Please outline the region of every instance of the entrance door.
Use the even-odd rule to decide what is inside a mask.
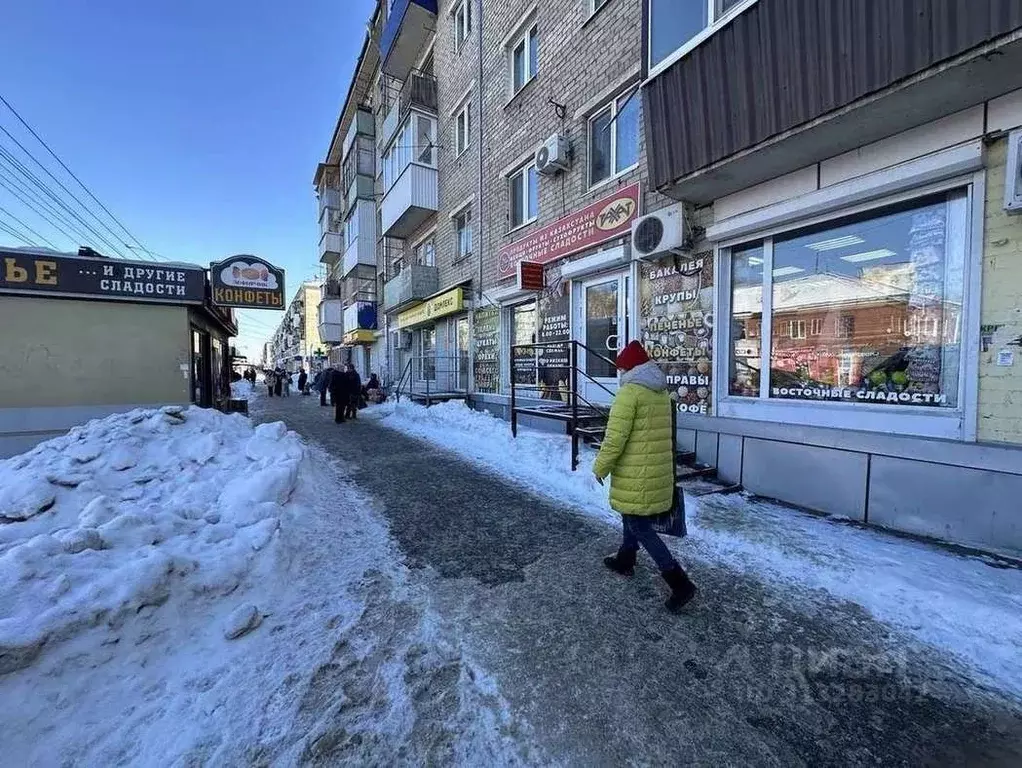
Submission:
[[[607,277],[597,278],[582,284],[582,318],[581,339],[588,349],[580,365],[588,375],[604,384],[617,384],[617,371],[613,362],[619,351],[628,342],[628,308],[629,282],[627,273]]]
[[[455,345],[457,366],[457,390],[467,392],[469,385],[469,372],[470,368],[469,361],[469,322],[468,317],[457,318],[456,324],[456,341]]]

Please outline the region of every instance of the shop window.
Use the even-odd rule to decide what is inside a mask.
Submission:
[[[418,377],[419,381],[436,381],[436,331],[434,327],[420,329],[416,334],[417,338]]]
[[[513,374],[515,384],[536,387],[538,369],[537,350],[532,346],[520,346],[536,344],[537,321],[536,302],[530,302],[510,308],[510,337],[513,348]]]
[[[733,396],[783,401],[840,402],[854,405],[927,409],[935,413],[958,409],[962,371],[960,336],[966,281],[967,192],[963,191],[936,195],[731,249],[729,394]],[[760,344],[755,328],[760,322],[769,345]],[[763,370],[769,370],[766,382],[760,379]]]
[[[509,217],[510,229],[514,229],[532,221],[538,217],[538,179],[534,159],[508,176]]]
[[[534,22],[526,25],[521,34],[515,38],[509,46],[510,77],[512,94],[516,94],[538,74],[538,58],[539,52],[538,25]]]
[[[635,167],[639,159],[639,98],[637,92],[631,92],[615,99],[589,120],[588,144],[589,166],[589,185],[593,186],[623,173]]]
[[[455,242],[455,258],[457,262],[468,258],[472,255],[472,219],[471,208],[466,208],[454,216]]]

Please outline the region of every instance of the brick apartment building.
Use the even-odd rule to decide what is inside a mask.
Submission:
[[[512,381],[520,401],[562,400],[570,379],[567,342],[578,343],[578,395],[606,403],[617,385],[616,370],[605,361],[630,339],[640,338],[667,372],[684,414],[679,439],[728,483],[812,509],[986,547],[1022,549],[1022,217],[1010,213],[1010,188],[1022,195],[1022,0],[980,0],[967,10],[952,0],[823,4],[807,0],[395,0],[378,2],[331,146],[316,175],[322,224],[321,259],[331,268],[319,319],[337,358],[352,359],[390,381],[466,398],[475,406],[507,417]],[[519,263],[542,271],[542,287],[519,282]]]

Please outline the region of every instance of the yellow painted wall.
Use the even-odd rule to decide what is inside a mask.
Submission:
[[[308,348],[310,354],[314,353],[316,349],[321,347],[318,324],[318,308],[321,293],[319,285],[305,285],[304,317],[305,329],[305,337]]]
[[[0,394],[0,408],[92,406],[189,402],[189,382],[179,366],[190,365],[188,312],[186,306],[48,299],[2,295],[0,299]]]
[[[983,267],[982,280],[983,284],[981,317],[986,349],[980,352],[979,411],[978,437],[980,441],[1022,444],[1022,347],[1010,345],[1022,339],[1022,216],[1011,216],[1004,211],[1005,167],[1007,151],[1007,139],[1001,139],[989,146],[987,157],[987,179]],[[1014,365],[1009,367],[997,366],[997,357],[1000,350],[1014,351]]]

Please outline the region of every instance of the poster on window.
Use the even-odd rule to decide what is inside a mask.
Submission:
[[[713,326],[713,252],[706,252],[688,256],[671,257],[641,264],[639,286],[641,341],[653,359],[658,362],[667,376],[670,390],[682,409],[690,413],[708,415],[712,413],[712,348]]]
[[[952,220],[953,200],[929,200],[914,207],[868,216],[840,227],[777,239],[774,244],[771,364],[771,398],[945,407],[956,406],[959,369],[961,306],[964,242]],[[732,302],[738,303],[741,288],[737,288]]]
[[[548,287],[539,298],[539,318],[538,343],[545,345],[538,350],[538,362],[540,395],[541,399],[569,401],[570,381],[570,286],[568,281],[561,279],[559,269],[547,269],[546,279]]]
[[[474,384],[474,391],[478,393],[497,393],[499,388],[500,370],[499,362],[500,338],[500,310],[495,307],[485,307],[475,311],[473,316],[475,355],[473,372]]]

